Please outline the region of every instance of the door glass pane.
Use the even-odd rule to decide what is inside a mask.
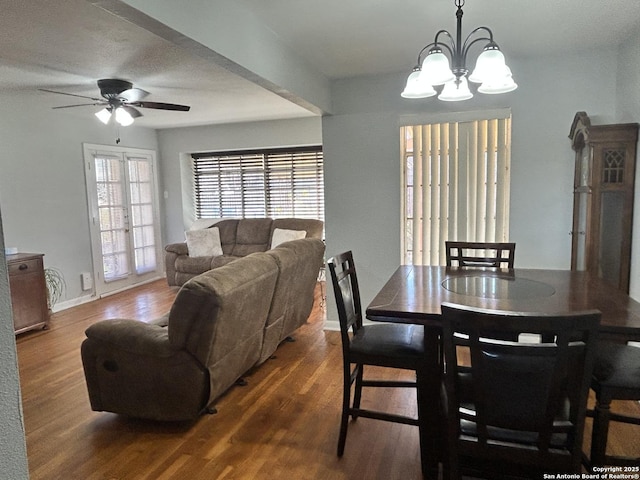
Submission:
[[[120,252],[110,255],[103,255],[103,264],[105,279],[107,281],[112,281],[116,279],[126,277],[128,274],[128,267],[127,252]]]
[[[140,202],[140,191],[139,184],[133,183],[130,184],[131,200],[132,204],[139,204]]]
[[[134,251],[135,271],[140,274],[155,270],[157,265],[154,228],[152,185],[151,184],[152,178],[150,164],[150,160],[129,158],[128,162],[130,189]]]
[[[123,192],[120,183],[108,183],[102,182],[97,184],[97,194],[98,206],[107,206],[111,204],[123,205],[124,201],[122,197]]]
[[[142,205],[140,210],[141,214],[141,223],[145,225],[149,225],[153,224],[153,210],[151,205],[149,204],[145,204],[147,205]]]
[[[105,283],[111,281],[125,277],[129,274],[129,263],[127,259],[127,242],[126,238],[127,224],[126,205],[120,159],[95,157],[96,184],[98,199],[98,220],[100,231],[104,276]]]

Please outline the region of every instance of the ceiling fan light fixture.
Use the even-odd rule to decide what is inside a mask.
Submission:
[[[100,121],[106,125],[109,123],[111,116],[111,112],[109,108],[103,108],[103,109],[95,113],[95,115]]]
[[[128,126],[134,123],[134,119],[132,116],[125,108],[120,107],[115,109],[115,118],[116,122],[122,126]]]

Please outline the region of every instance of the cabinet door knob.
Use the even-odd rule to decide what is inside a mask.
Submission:
[[[19,265],[19,270],[24,271],[22,270],[26,270],[28,269],[28,265],[23,263],[24,264]]]

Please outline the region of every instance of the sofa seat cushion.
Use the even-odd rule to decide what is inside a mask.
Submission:
[[[212,269],[212,257],[201,257],[179,256],[175,261],[175,269],[179,272],[193,274],[200,274]]]

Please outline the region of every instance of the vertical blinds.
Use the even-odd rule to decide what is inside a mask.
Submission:
[[[192,154],[193,162],[194,205],[197,218],[222,218],[226,217],[243,218],[269,217],[274,218],[290,217],[324,219],[324,199],[323,154],[321,146],[286,149]]]
[[[445,265],[444,242],[448,240],[494,242],[508,241],[509,219],[511,119],[506,118],[465,122],[447,123],[402,127],[402,142],[404,165],[404,213],[403,246],[405,264]]]

